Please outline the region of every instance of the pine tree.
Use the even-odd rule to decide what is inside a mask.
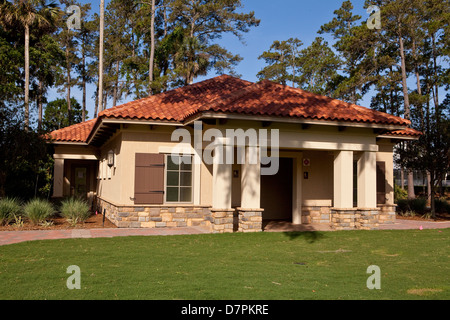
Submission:
[[[321,26],[318,34],[328,33],[333,35],[333,37],[336,41],[333,46],[337,51],[341,60],[341,67],[345,77],[338,85],[336,92],[337,97],[348,101],[355,104],[361,98],[361,94],[358,91],[358,85],[356,76],[356,64],[355,49],[353,46],[353,41],[355,38],[356,24],[361,18],[361,16],[353,14],[353,5],[349,0],[343,2],[340,8],[334,11],[335,17],[329,22]]]
[[[303,89],[315,93],[332,97],[335,97],[336,83],[340,79],[337,71],[340,67],[340,60],[334,53],[323,38],[317,37],[312,44],[300,52],[298,61],[300,74],[298,78],[298,82]]]
[[[21,26],[25,31],[25,68],[24,66],[25,74],[24,107],[24,126],[27,131],[29,127],[29,97],[30,75],[29,42],[30,44],[30,28],[34,27],[41,28],[47,28],[52,27],[60,13],[58,8],[53,3],[47,4],[45,0],[32,0],[24,1],[14,0],[12,3],[5,0],[0,1],[0,24],[7,27]]]
[[[215,69],[217,73],[226,70],[233,70],[233,68],[240,57],[232,54],[215,42],[225,34],[234,34],[239,40],[243,41],[243,34],[249,31],[251,27],[258,26],[260,21],[255,18],[254,12],[244,13],[237,12],[242,8],[242,4],[240,0],[220,0],[216,1],[200,0],[175,0],[170,4],[171,9],[169,20],[172,24],[179,26],[186,31],[183,50],[190,49],[189,56],[190,61],[186,61],[187,68],[180,70],[185,85],[191,83],[196,76],[202,72],[199,62],[207,51],[209,56],[208,59],[209,64],[208,68]]]
[[[264,59],[268,65],[257,74],[258,79],[265,79],[274,81],[281,84],[286,85],[289,80],[292,84],[292,88],[296,86],[294,85],[299,82],[298,77],[298,69],[300,66],[299,58],[300,52],[300,47],[304,44],[297,38],[291,38],[285,41],[274,41],[269,50],[264,52],[257,59]]]

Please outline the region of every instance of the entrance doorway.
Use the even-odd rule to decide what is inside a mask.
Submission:
[[[263,220],[287,220],[292,223],[292,215],[293,209],[292,205],[293,201],[293,158],[279,158],[279,169],[277,174],[273,175],[261,175],[261,206],[264,210],[263,215]]]
[[[81,166],[75,166],[74,171],[74,196],[80,198],[86,199],[89,188],[88,187],[88,181],[87,176],[88,168],[84,166],[80,167]]]

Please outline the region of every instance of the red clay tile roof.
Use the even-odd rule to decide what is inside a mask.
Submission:
[[[54,131],[48,134],[48,138],[53,141],[77,142],[86,142],[89,135],[96,122],[97,118],[90,120],[84,122]]]
[[[384,134],[384,135],[393,136],[405,136],[414,137],[418,137],[422,135],[422,132],[416,130],[411,128],[404,128],[406,129],[391,131],[389,132]]]
[[[134,119],[164,121],[171,121],[182,123],[188,119],[205,112],[227,113],[308,119],[338,121],[407,126],[410,122],[404,119],[363,107],[311,93],[303,90],[277,84],[266,80],[259,83],[253,83],[226,75],[222,75],[211,79],[142,99],[123,104],[100,112],[98,118],[87,122],[52,132],[50,135],[57,141],[86,142],[91,130],[100,119]]]
[[[363,107],[298,89],[274,83],[270,81],[265,80],[263,81],[246,87],[223,98],[202,106],[200,111],[210,111],[256,115],[264,115],[308,119],[323,120],[356,122],[401,125],[409,125],[410,121],[394,116]]]
[[[220,76],[197,83],[131,102],[105,110],[99,113],[99,117],[108,118],[165,120],[181,122],[189,115],[197,112],[202,106],[207,105],[213,101],[222,99],[232,93],[253,84],[253,83],[226,75]]]

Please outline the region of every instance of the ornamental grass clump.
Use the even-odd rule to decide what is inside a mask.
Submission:
[[[61,216],[65,218],[70,224],[74,226],[78,223],[83,222],[89,218],[91,214],[88,203],[81,199],[73,198],[69,198],[61,201],[60,212]]]
[[[8,198],[8,197],[0,200],[0,225],[7,225],[13,220],[21,214],[21,205],[19,200],[15,198]]]
[[[53,215],[55,211],[53,205],[49,201],[40,199],[33,199],[28,202],[24,207],[24,211],[25,215],[32,224],[37,225],[44,222]]]

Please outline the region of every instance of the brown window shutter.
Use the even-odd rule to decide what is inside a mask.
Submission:
[[[135,191],[134,200],[135,204],[163,204],[164,200],[164,154],[145,154],[137,153],[135,156]]]
[[[377,204],[385,204],[386,202],[386,175],[385,162],[376,162],[376,178],[377,198]]]

